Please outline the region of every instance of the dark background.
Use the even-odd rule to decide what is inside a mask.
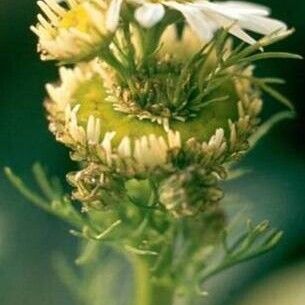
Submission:
[[[270,219],[273,225],[285,230],[285,238],[279,247],[272,253],[251,263],[238,267],[213,281],[210,285],[211,295],[207,301],[209,305],[240,304],[238,300],[253,290],[257,283],[288,266],[295,265],[303,261],[305,257],[305,243],[304,239],[305,227],[305,165],[304,124],[303,120],[305,109],[305,61],[276,60],[265,64],[263,68],[258,68],[260,74],[284,77],[288,84],[281,89],[296,105],[298,116],[296,120],[284,122],[275,127],[272,131],[244,161],[243,165],[253,169],[252,173],[233,183],[227,184],[228,191],[237,189],[241,191],[236,202],[247,207],[247,213],[256,220]],[[45,93],[44,87],[45,83],[56,79],[57,72],[53,63],[41,63],[35,51],[36,39],[29,30],[29,26],[36,21],[37,6],[34,0],[0,0],[0,62],[1,66],[0,83],[0,168],[10,166],[30,184],[31,166],[37,160],[48,167],[50,173],[63,177],[71,165],[66,150],[56,142],[48,131],[42,103]],[[53,253],[64,252],[74,258],[75,242],[68,233],[68,227],[57,220],[33,207],[24,200],[5,179],[1,172],[0,177],[0,305],[61,305],[73,303],[51,267],[50,258]],[[273,15],[297,29],[296,34],[280,45],[280,49],[304,55],[305,45],[305,2],[300,0],[281,1],[277,0],[265,0],[260,2],[273,8]],[[296,287],[297,293],[301,289],[305,289],[305,281]],[[290,303],[285,305],[295,305],[293,298]]]

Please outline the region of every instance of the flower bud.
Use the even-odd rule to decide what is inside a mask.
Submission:
[[[181,171],[177,172],[166,178],[160,183],[159,196],[161,204],[174,216],[177,217],[193,216],[206,209],[211,205],[216,203],[223,197],[223,193],[221,189],[217,187],[217,181],[216,177],[202,169],[194,167],[189,167]]]

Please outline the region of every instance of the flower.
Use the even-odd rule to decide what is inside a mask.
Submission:
[[[108,132],[115,132],[116,136],[114,141],[117,145],[127,135],[133,139],[139,138],[153,134],[157,136],[167,137],[167,131],[160,125],[156,122],[152,122],[148,120],[142,120],[137,117],[132,117],[124,113],[117,110],[116,105],[112,104],[112,99],[108,100],[109,93],[105,87],[105,80],[109,75],[98,60],[94,60],[87,64],[79,64],[74,69],[62,67],[60,69],[61,84],[48,84],[46,87],[49,94],[49,98],[46,103],[51,121],[50,127],[52,131],[58,129],[60,121],[64,126],[68,121],[74,126],[79,125],[86,129],[90,115],[100,120],[100,130],[102,135]],[[170,126],[169,130],[175,130],[179,132],[184,142],[193,137],[199,140],[208,140],[214,133],[217,128],[229,129],[228,120],[236,121],[238,110],[242,117],[249,114],[247,109],[242,111],[242,101],[248,96],[249,103],[251,100],[251,88],[246,80],[236,80],[234,86],[240,90],[235,93],[230,93],[230,90],[234,90],[229,83],[221,90],[229,90],[225,92],[219,94],[231,94],[231,101],[227,100],[212,103],[204,108],[198,116],[186,122],[180,121],[173,121]],[[252,104],[252,108],[257,110],[251,114],[255,116],[259,113],[261,107],[255,108]],[[252,74],[251,70],[248,70],[243,73]],[[218,119],[214,116],[217,111]],[[59,135],[63,136],[62,131]],[[240,97],[235,94],[239,93]]]
[[[191,216],[199,213],[201,209],[206,209],[208,206],[213,205],[221,200],[223,196],[223,191],[217,186],[218,180],[215,174],[208,172],[203,168],[198,168],[191,166],[181,171],[179,171],[171,175],[162,181],[160,185],[159,192],[160,203],[175,217]]]
[[[38,49],[43,60],[51,60],[55,59],[65,62],[73,62],[95,57],[102,47],[110,42],[109,38],[111,34],[106,28],[105,24],[107,5],[102,1],[83,1],[81,0],[65,1],[67,8],[60,4],[55,0],[44,0],[37,2],[44,14],[38,14],[38,24],[35,26],[31,26],[31,30],[39,37]]]
[[[145,123],[135,119],[131,120],[125,115],[115,111],[110,103],[105,100],[106,93],[103,84],[103,71],[98,61],[95,60],[90,63],[79,65],[72,69],[61,67],[60,74],[62,83],[59,85],[48,84],[46,87],[50,98],[46,101],[46,106],[49,113],[50,125],[50,130],[54,133],[59,141],[75,149],[79,158],[87,156],[87,151],[82,152],[81,148],[85,149],[88,146],[99,145],[102,151],[103,157],[109,166],[113,163],[114,149],[118,157],[125,158],[133,158],[137,165],[138,171],[144,171],[149,167],[153,168],[166,163],[167,157],[167,151],[181,146],[180,134],[172,131],[167,133],[163,130],[161,126]]]
[[[135,13],[135,18],[143,28],[151,28],[162,20],[166,15],[166,9],[171,9],[180,12],[184,17],[186,22],[199,37],[201,39],[206,42],[211,40],[218,29],[223,28],[227,29],[233,35],[250,44],[257,42],[242,29],[265,35],[268,35],[276,31],[288,29],[286,24],[281,21],[269,17],[270,11],[267,7],[260,5],[244,2],[235,1],[219,2],[211,2],[206,0],[188,1],[180,1],[162,0],[158,1],[140,0],[128,0],[128,2],[136,6]],[[111,28],[115,29],[119,22],[119,12],[123,2],[122,0],[112,0],[108,14],[108,20],[111,20]]]
[[[74,187],[73,198],[83,202],[86,209],[103,209],[109,206],[108,202],[119,201],[124,192],[124,184],[131,179],[153,179],[160,187],[160,203],[174,218],[195,215],[207,207],[216,205],[222,197],[222,192],[218,186],[219,179],[224,179],[226,175],[224,164],[237,158],[248,149],[248,139],[257,126],[262,104],[258,88],[252,84],[253,67],[247,63],[242,65],[230,63],[232,46],[225,32],[216,37],[220,43],[215,46],[211,43],[186,64],[169,56],[162,58],[156,62],[155,70],[148,76],[142,71],[134,76],[136,95],[129,94],[130,88],[120,81],[110,67],[97,58],[87,63],[79,63],[72,68],[60,67],[60,83],[46,85],[49,96],[45,104],[47,109],[50,129],[58,140],[70,148],[72,159],[81,163],[81,169],[68,175],[69,182]],[[155,107],[162,105],[163,92],[167,92],[170,101],[172,97],[180,97],[183,103],[179,104],[179,99],[174,100],[178,109],[184,109],[181,115],[185,114],[185,119],[180,120],[173,117],[166,126],[151,118],[158,114],[162,119],[164,114]],[[176,71],[181,84],[181,92],[177,90]],[[192,92],[191,99],[182,95],[187,89]],[[117,192],[112,194],[114,185],[118,185]],[[188,40],[180,41],[182,48]],[[189,192],[199,194],[189,197]],[[174,106],[169,111],[177,111]],[[141,105],[141,101],[148,102]],[[165,118],[169,118],[166,111]],[[183,74],[185,78],[179,78]]]
[[[74,159],[79,161],[98,162],[102,161],[106,166],[126,176],[145,175],[159,167],[166,166],[170,161],[172,153],[180,150],[187,146],[189,153],[195,154],[199,151],[206,157],[193,157],[197,160],[201,159],[204,164],[211,162],[223,162],[225,157],[245,149],[244,142],[252,131],[261,108],[261,101],[255,94],[252,98],[251,88],[246,80],[236,81],[236,88],[240,97],[223,103],[219,101],[216,107],[212,104],[204,109],[198,118],[185,122],[172,122],[171,129],[166,130],[159,124],[147,120],[143,121],[136,117],[131,117],[116,110],[111,102],[107,100],[107,91],[104,86],[104,80],[107,74],[98,59],[86,64],[81,64],[72,69],[60,67],[61,84],[48,84],[47,89],[49,96],[46,102],[46,107],[49,113],[50,129],[56,136],[57,140],[72,148]],[[218,112],[219,118],[214,117],[214,111]],[[246,77],[251,70],[244,71]],[[225,131],[231,135],[225,138]]]
[[[60,67],[61,84],[47,84],[49,96],[45,104],[49,114],[50,128],[58,140],[69,147],[72,151],[71,158],[82,163],[80,171],[68,174],[68,181],[74,187],[73,198],[82,202],[86,210],[91,209],[97,210],[114,207],[109,202],[119,202],[124,194],[124,184],[131,179],[156,179],[160,185],[160,203],[173,217],[182,217],[194,215],[203,210],[217,204],[222,197],[222,192],[218,186],[219,179],[226,178],[226,171],[223,166],[227,162],[239,157],[240,154],[248,148],[247,141],[257,124],[257,117],[261,109],[261,101],[251,87],[246,79],[253,72],[250,67],[243,72],[244,78],[235,81],[236,93],[240,98],[232,98],[229,104],[218,102],[215,109],[212,103],[198,118],[184,122],[173,122],[172,129],[167,130],[155,122],[140,119],[115,110],[114,105],[106,98],[108,94],[104,84],[109,75],[99,60],[96,59],[87,64],[83,63],[72,68]],[[220,118],[214,117],[215,111]],[[181,199],[176,201],[177,196]]]

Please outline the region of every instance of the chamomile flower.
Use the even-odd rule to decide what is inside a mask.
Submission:
[[[174,149],[180,149],[191,139],[196,139],[200,145],[200,149],[211,159],[213,154],[215,158],[221,157],[229,148],[233,151],[238,148],[239,132],[244,135],[251,131],[252,121],[260,112],[261,104],[257,97],[252,98],[251,88],[246,81],[239,81],[233,86],[223,87],[222,90],[228,90],[227,95],[232,90],[237,90],[232,96],[231,100],[220,101],[204,108],[198,117],[186,122],[173,121],[169,129],[165,129],[161,124],[148,120],[142,120],[137,117],[118,111],[111,101],[107,100],[108,92],[104,85],[105,79],[109,76],[99,61],[95,60],[87,64],[80,64],[73,69],[60,67],[61,84],[48,84],[47,89],[49,96],[46,105],[49,114],[50,130],[56,135],[57,139],[73,149],[75,158],[80,160],[100,158],[101,157],[92,157],[92,153],[104,156],[105,163],[111,166],[119,159],[128,159],[133,160],[126,168],[128,175],[134,173],[145,173],[149,168],[153,169],[168,163],[170,152]],[[99,153],[95,150],[88,151],[88,147],[93,145],[98,148]],[[231,137],[226,139],[224,131],[232,133]],[[222,146],[223,141],[232,141]],[[236,123],[228,124],[229,120]],[[238,125],[241,119],[243,124]],[[218,141],[215,140],[215,131]]]
[[[73,62],[89,58],[95,57],[102,47],[108,44],[111,33],[106,29],[105,20],[105,16],[107,9],[105,2],[101,1],[65,0],[64,5],[60,4],[55,0],[43,0],[36,2],[44,14],[38,14],[38,24],[35,26],[31,26],[31,30],[37,35],[39,39],[38,50],[41,54],[42,60],[59,60],[65,62]]]
[[[135,18],[142,27],[146,28],[150,28],[157,24],[166,16],[167,10],[174,10],[180,12],[183,16],[186,22],[202,41],[209,41],[214,37],[214,33],[221,28],[227,28],[231,34],[250,44],[256,43],[254,39],[243,30],[248,30],[259,34],[268,35],[276,31],[283,30],[287,28],[286,24],[278,20],[269,17],[271,11],[266,7],[251,3],[235,1],[221,2],[211,2],[206,0],[188,1],[180,1],[162,0],[158,1],[140,0],[128,0],[128,2],[136,7],[135,12]],[[113,29],[119,24],[119,12],[123,2],[122,0],[112,0],[110,7],[112,13],[108,15],[108,21]]]

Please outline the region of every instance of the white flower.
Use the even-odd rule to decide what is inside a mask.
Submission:
[[[31,26],[31,30],[38,36],[39,40],[38,49],[41,53],[41,58],[44,60],[54,59],[64,61],[77,61],[95,56],[103,45],[108,43],[110,32],[105,28],[107,7],[102,1],[95,0],[91,1],[77,0],[69,0],[61,1],[66,5],[61,5],[55,0],[43,0],[36,2],[44,14],[38,14],[38,24],[35,26]]]
[[[219,2],[211,2],[206,0],[188,1],[175,1],[161,0],[157,2],[146,0],[127,0],[128,2],[137,6],[135,13],[135,17],[141,26],[148,28],[152,27],[162,20],[166,13],[166,9],[172,9],[180,12],[184,17],[187,23],[191,28],[203,41],[207,42],[213,38],[215,31],[221,28],[226,28],[233,35],[250,44],[256,41],[243,30],[247,30],[261,34],[268,35],[276,31],[288,29],[286,24],[281,21],[269,17],[270,11],[267,7],[251,3],[235,1]],[[119,14],[123,1],[121,0],[112,0],[108,14],[108,27],[113,31],[119,23]]]

